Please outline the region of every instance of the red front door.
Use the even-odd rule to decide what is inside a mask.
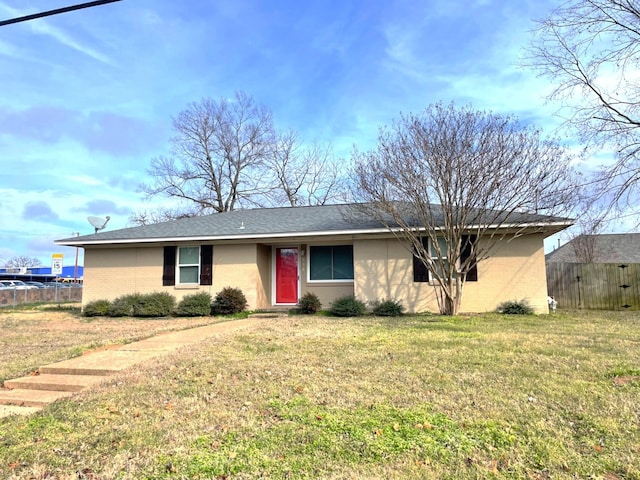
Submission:
[[[276,304],[294,304],[298,302],[298,248],[294,247],[289,247],[285,248],[276,248],[275,252],[276,284]]]

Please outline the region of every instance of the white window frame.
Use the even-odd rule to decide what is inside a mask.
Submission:
[[[200,284],[201,266],[201,250],[200,245],[184,245],[177,247],[176,264],[176,285],[186,285],[191,286]],[[180,264],[180,250],[184,248],[198,248],[198,260],[197,264],[190,263]],[[181,267],[193,267],[197,267],[197,274],[195,282],[181,282],[181,278],[180,271]]]
[[[439,236],[435,238],[437,239],[438,248],[440,251],[442,260],[446,263],[450,262],[448,261],[447,250],[448,246],[444,237]],[[433,243],[430,238],[428,242],[429,250],[429,254],[431,258],[434,263],[434,266],[439,267],[439,262],[437,252],[434,251],[434,247]],[[434,276],[433,272],[429,272],[429,283],[433,285],[439,284],[438,283]],[[443,245],[439,245],[442,240]],[[444,247],[444,251],[442,251],[442,247]]]
[[[323,244],[307,245],[307,250],[306,255],[307,259],[306,264],[307,276],[307,283],[312,284],[324,284],[331,283],[336,284],[343,283],[341,284],[348,283],[354,284],[356,278],[348,279],[333,279],[311,280],[311,247],[327,247],[350,246],[352,249],[352,262],[353,260],[353,244],[343,243],[337,243],[335,244]],[[353,266],[354,274],[355,278],[355,263]]]

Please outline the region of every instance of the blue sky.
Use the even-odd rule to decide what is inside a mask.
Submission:
[[[335,153],[348,159],[353,145],[365,150],[375,143],[378,127],[389,123],[402,112],[418,112],[437,101],[471,104],[476,108],[515,115],[553,133],[555,105],[544,103],[551,84],[518,65],[535,20],[544,17],[560,2],[548,0],[425,0],[299,1],[192,0],[127,0],[0,28],[0,241],[0,265],[16,254],[36,257],[49,266],[52,253],[65,253],[65,264],[73,263],[74,250],[54,245],[53,240],[93,232],[87,216],[111,216],[107,229],[127,227],[131,213],[149,207],[137,189],[152,158],[167,153],[172,118],[192,102],[207,96],[220,100],[241,89],[272,110],[277,127],[296,130],[304,141],[332,142]],[[81,3],[75,0],[0,0],[0,20]]]

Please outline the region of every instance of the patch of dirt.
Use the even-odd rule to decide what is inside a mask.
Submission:
[[[614,378],[613,383],[616,385],[622,386],[627,385],[630,383],[640,382],[640,376],[630,375],[623,375]]]

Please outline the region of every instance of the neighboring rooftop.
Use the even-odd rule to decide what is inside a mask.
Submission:
[[[201,239],[208,240],[280,237],[331,234],[381,232],[387,230],[380,222],[363,214],[354,203],[345,205],[333,205],[271,208],[238,210],[116,230],[58,240],[56,244],[73,246],[97,244],[170,241]],[[508,224],[546,226],[545,230],[553,233],[573,223],[570,219],[533,214],[514,214],[509,220]]]
[[[640,233],[625,233],[619,234],[581,235],[546,255],[546,262],[551,263],[640,263]]]

